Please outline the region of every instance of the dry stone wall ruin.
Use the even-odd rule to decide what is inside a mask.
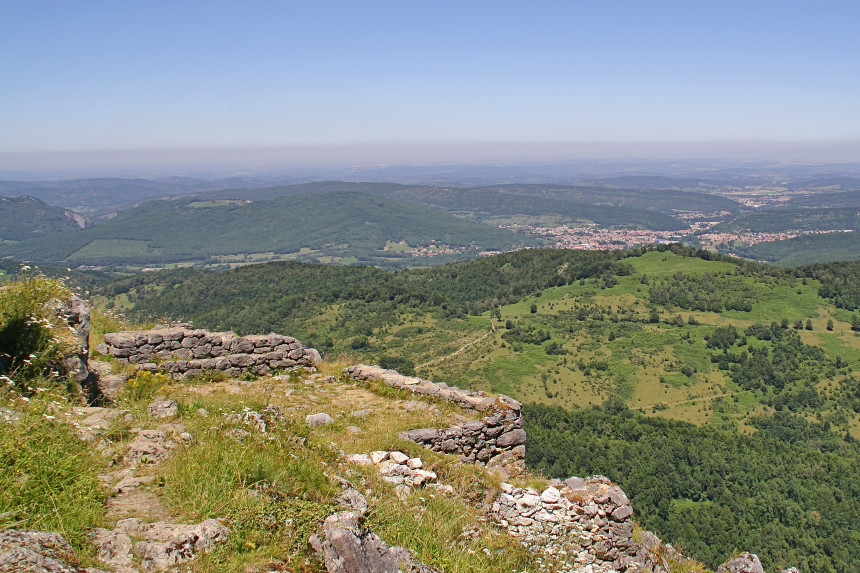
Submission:
[[[418,443],[432,450],[458,456],[465,462],[481,464],[503,470],[507,476],[521,474],[524,468],[526,433],[523,429],[521,410],[522,406],[519,402],[505,395],[490,395],[482,391],[469,391],[419,378],[404,376],[393,370],[386,370],[379,367],[361,364],[345,368],[345,374],[352,379],[359,381],[379,380],[390,386],[416,394],[434,397],[455,403],[465,409],[486,414],[482,419],[459,422],[448,429],[424,428],[401,432],[401,437]]]
[[[135,364],[139,370],[159,371],[179,376],[199,375],[205,370],[220,370],[232,377],[246,371],[258,375],[268,375],[274,368],[313,367],[321,361],[320,352],[306,346],[294,338],[273,333],[262,335],[237,336],[231,332],[210,332],[205,330],[182,327],[170,327],[141,331],[128,331],[105,334],[104,343],[95,348],[102,354],[114,357],[124,364]]]
[[[563,482],[556,482],[542,491],[503,484],[501,493],[491,506],[490,515],[496,523],[535,552],[544,554],[560,562],[555,565],[559,571],[577,570],[590,565],[592,570],[639,571],[651,560],[650,555],[633,540],[633,511],[626,495],[619,487],[603,476],[592,476],[585,479],[574,477]],[[651,570],[657,570],[651,562]]]

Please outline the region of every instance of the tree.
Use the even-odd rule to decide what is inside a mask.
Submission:
[[[809,331],[813,330],[813,325],[811,321],[811,319],[807,319],[805,325],[805,329]]]
[[[856,332],[860,332],[860,316],[856,313],[854,313],[852,317],[851,330]]]
[[[832,319],[828,319],[826,326],[826,329],[829,331],[833,331],[834,329],[834,323]]]
[[[537,305],[533,303],[530,307],[530,313],[534,314],[537,313]]]

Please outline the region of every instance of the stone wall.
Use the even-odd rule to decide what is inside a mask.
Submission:
[[[102,354],[115,357],[125,364],[134,364],[141,370],[160,371],[179,376],[199,375],[203,370],[221,370],[232,376],[248,371],[257,375],[266,375],[276,368],[288,368],[297,366],[312,367],[321,361],[320,352],[306,346],[294,338],[273,333],[266,335],[237,336],[230,332],[210,332],[205,330],[182,327],[170,327],[141,331],[128,331],[106,334],[104,343],[96,348]]]
[[[504,472],[503,477],[521,473],[524,469],[526,433],[522,428],[521,403],[505,395],[492,396],[482,391],[469,391],[419,378],[404,376],[393,370],[386,370],[379,367],[360,364],[344,369],[346,376],[358,381],[379,380],[390,386],[416,394],[430,396],[458,404],[462,408],[487,414],[481,419],[461,422],[447,429],[427,428],[410,430],[400,433],[401,437],[418,443],[433,450],[459,456],[464,461],[498,468]]]
[[[495,522],[534,551],[560,557],[570,565],[581,566],[590,564],[619,571],[636,570],[641,563],[636,557],[642,548],[632,540],[633,529],[632,510],[627,497],[619,487],[603,476],[594,476],[587,478],[570,478],[565,483],[558,482],[541,492],[528,488],[518,488],[503,483],[503,491],[492,505],[490,514]]]

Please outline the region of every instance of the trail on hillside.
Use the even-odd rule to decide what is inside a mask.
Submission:
[[[451,353],[440,357],[437,357],[429,361],[416,366],[415,369],[423,368],[448,359],[460,353],[470,347],[482,341],[495,332],[496,329],[495,324],[491,324],[491,329],[486,333],[478,338],[467,343]]]

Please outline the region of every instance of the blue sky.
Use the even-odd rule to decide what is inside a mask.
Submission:
[[[389,145],[650,143],[655,142],[821,142],[860,141],[860,2],[724,1],[643,2],[370,1],[241,1],[53,2],[0,0],[0,153],[96,150]]]

